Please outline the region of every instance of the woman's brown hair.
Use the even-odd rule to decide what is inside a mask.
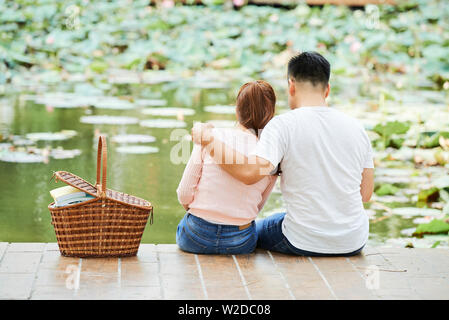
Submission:
[[[245,127],[254,131],[257,136],[259,135],[259,130],[264,128],[267,123],[272,119],[275,113],[275,108],[276,98],[274,90],[268,82],[261,80],[249,82],[241,87],[237,97],[236,106],[238,121]]]

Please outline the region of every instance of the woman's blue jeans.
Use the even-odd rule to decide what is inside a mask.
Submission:
[[[287,239],[282,232],[282,224],[285,214],[286,213],[277,213],[266,218],[256,221],[256,227],[258,238],[257,247],[268,250],[292,255],[311,256],[351,256],[359,254],[362,250],[364,246],[350,253],[318,253],[299,249],[292,245]]]
[[[181,250],[193,253],[204,254],[246,254],[254,251],[257,243],[257,236],[255,224],[253,220],[250,226],[242,230],[239,229],[240,226],[215,224],[195,216],[187,212],[177,227],[176,241]]]

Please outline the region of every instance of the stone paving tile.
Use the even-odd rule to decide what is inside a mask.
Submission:
[[[420,249],[415,249],[399,250],[396,248],[387,248],[382,251],[382,255],[394,265],[398,270],[405,270],[405,272],[399,272],[384,275],[381,271],[381,275],[384,279],[383,283],[389,284],[385,288],[387,291],[386,295],[390,296],[393,289],[403,289],[408,290],[408,296],[417,299],[442,299],[449,296],[449,280],[448,276],[449,262],[449,254],[447,249],[430,249],[426,250]]]
[[[295,299],[313,300],[318,299],[334,299],[336,298],[329,289],[311,262],[305,257],[295,257],[273,252],[271,254],[280,272],[286,280]]]
[[[120,288],[119,265],[117,258],[85,258],[87,259],[82,259],[80,276],[79,281],[80,286],[79,293],[98,296],[104,296],[110,294],[114,289]],[[90,289],[93,293],[88,293]]]
[[[79,266],[80,258],[70,257],[64,257],[60,255],[59,251],[48,251],[46,250],[43,255],[41,262],[39,266],[39,270],[50,269],[65,272],[70,270],[68,269],[72,269]]]
[[[59,247],[57,243],[46,243],[45,250],[46,251],[58,251],[59,253]]]
[[[288,284],[279,272],[268,254],[262,250],[258,250],[257,252],[249,255],[242,255],[236,256],[238,263],[245,280],[252,299],[285,299],[285,300],[294,298],[288,287]]]
[[[249,299],[250,295],[247,290],[232,256],[226,255],[198,255],[199,265],[200,263],[205,289],[208,294],[209,299]]]
[[[421,299],[443,300],[447,300],[449,296],[449,278],[429,277],[417,277],[410,277],[408,280],[411,288],[415,291],[417,296]]]
[[[185,287],[181,287],[173,288],[170,287],[166,288],[164,286],[163,290],[164,294],[164,299],[173,300],[201,300],[205,299],[205,297],[202,289],[197,287],[190,287],[186,289]]]
[[[194,274],[198,274],[198,269],[196,263],[194,255],[185,253],[178,254],[176,253],[168,253],[162,252],[158,253],[160,268],[160,274],[173,274],[178,275],[182,270],[182,273]]]
[[[408,292],[408,296],[411,299],[417,299],[419,296],[414,288],[411,287],[407,277],[408,270],[397,263],[396,258],[391,260],[391,255],[397,255],[392,248],[373,248],[371,252],[365,252],[363,255],[347,258],[353,264],[356,269],[360,270],[363,275],[368,286],[372,289],[372,293],[380,299],[402,299],[404,296],[404,292]],[[408,249],[403,249],[400,251],[411,253]]]
[[[138,300],[142,299],[146,300],[151,299],[161,299],[161,292],[160,287],[112,287],[80,287],[74,294],[74,299],[99,300],[131,299],[135,299]]]
[[[0,263],[1,261],[3,256],[7,249],[8,245],[8,243],[4,242],[0,242]]]
[[[159,286],[160,284],[158,272],[159,267],[157,263],[125,263],[121,262],[120,282],[121,286]]]
[[[43,252],[46,246],[46,243],[27,243],[23,242],[25,243],[10,243],[8,248],[8,252]]]
[[[5,274],[0,273],[0,299],[28,299],[31,293],[33,283],[34,279],[34,274],[10,274],[12,273]]]
[[[349,261],[344,257],[338,257],[332,258],[331,264],[328,257],[314,257],[310,259],[315,265],[319,269],[319,273],[338,299],[375,299],[377,298],[374,292],[367,285],[363,276],[358,270],[353,268]]]
[[[156,263],[158,262],[157,255],[156,245],[152,244],[141,244],[138,251],[137,255],[132,257],[127,257],[121,258],[122,264],[125,263],[141,263],[143,262],[148,263],[146,262]]]
[[[31,294],[30,300],[56,300],[54,299],[63,300],[71,300],[76,299],[76,293],[74,289],[69,289],[64,286],[42,286],[38,285],[40,286],[35,286]]]
[[[36,275],[34,285],[37,286],[61,287],[64,287],[72,281],[73,277],[71,274],[71,270],[66,270],[68,272],[51,269],[39,269]]]
[[[196,255],[183,252],[175,245],[141,245],[138,256],[118,259],[114,258],[85,259],[61,257],[57,243],[45,244],[12,244],[0,243],[0,299],[207,299],[364,299],[449,299],[449,250],[437,249],[365,248],[360,256],[345,258],[318,258],[296,257],[259,250],[249,255]],[[377,272],[377,286],[371,287],[376,284],[373,270]]]
[[[35,273],[40,262],[42,256],[42,252],[9,252],[9,249],[4,256],[1,262],[0,267],[0,273]]]
[[[202,287],[195,255],[182,252],[176,246],[170,245],[164,246],[167,248],[167,252],[160,249],[158,244],[157,246],[159,265],[159,274],[162,285],[163,299],[205,299],[204,289]]]
[[[406,251],[393,251],[392,248],[388,248],[389,250],[385,252],[382,252],[383,257],[388,260],[399,269],[407,270],[407,275],[419,275],[442,276],[447,275],[449,262],[449,250],[445,249],[431,249],[427,250],[419,249],[406,249]]]
[[[183,251],[179,249],[179,247],[175,244],[158,244],[156,245],[156,249],[158,252],[171,253],[184,253]]]
[[[162,299],[161,290],[159,286],[152,286],[150,287],[123,287],[118,291],[116,293],[114,299],[120,299],[141,300],[149,300]]]
[[[119,266],[117,258],[83,258],[82,261],[82,270],[81,268],[82,273],[93,273],[112,274],[117,275],[118,271],[118,266]]]

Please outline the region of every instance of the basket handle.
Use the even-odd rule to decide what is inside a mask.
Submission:
[[[97,176],[96,180],[97,194],[102,197],[104,198],[106,195],[106,184],[107,162],[107,150],[106,139],[104,135],[100,135],[98,143],[97,164]],[[100,172],[102,166],[102,175],[100,175]],[[100,182],[100,177],[101,179],[101,185]],[[101,189],[99,193],[99,191],[100,187]]]

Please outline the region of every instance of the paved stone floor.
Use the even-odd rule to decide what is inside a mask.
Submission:
[[[208,256],[184,253],[173,244],[142,244],[136,257],[107,259],[101,258],[84,259],[61,257],[56,243],[0,243],[0,299],[246,299],[441,299],[449,299],[449,249],[419,249],[367,247],[360,256],[348,258],[322,258],[294,257],[258,249],[255,253],[247,255]]]

